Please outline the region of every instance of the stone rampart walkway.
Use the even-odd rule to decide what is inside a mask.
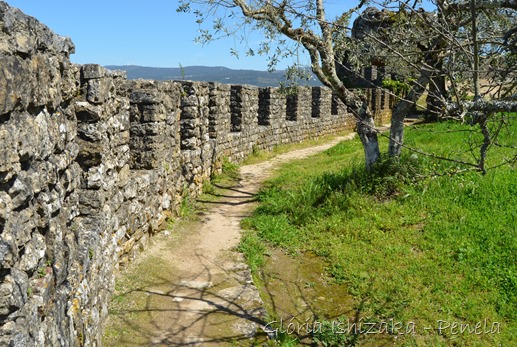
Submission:
[[[343,140],[353,138],[353,134],[346,137],[339,137],[326,144],[285,153],[265,162],[241,167],[241,179],[238,185],[225,190],[226,195],[211,203],[211,207],[202,216],[201,221],[189,224],[180,230],[176,240],[173,236],[178,232],[158,236],[155,243],[143,254],[141,260],[120,279],[105,335],[104,345],[111,346],[223,346],[248,345],[251,337],[261,333],[267,318],[257,289],[254,285],[248,267],[236,249],[240,239],[240,222],[251,210],[254,195],[275,166],[290,160],[307,157],[327,149]]]

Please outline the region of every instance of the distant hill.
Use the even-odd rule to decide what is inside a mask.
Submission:
[[[189,66],[181,68],[163,68],[128,65],[119,66],[115,65],[110,65],[105,67],[111,70],[125,70],[129,79],[135,79],[172,80],[184,80],[214,82],[229,84],[245,84],[263,87],[270,86],[279,86],[280,82],[285,81],[284,75],[284,71],[278,71],[272,72],[252,70],[236,70],[223,67]],[[319,86],[322,84],[314,77],[309,81],[300,81],[300,85]]]

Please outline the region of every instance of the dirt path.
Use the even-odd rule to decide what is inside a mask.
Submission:
[[[120,279],[105,334],[104,345],[109,346],[222,346],[248,345],[249,338],[262,331],[261,327],[265,324],[265,312],[257,289],[253,284],[250,272],[241,255],[235,249],[240,239],[240,222],[251,210],[254,195],[263,181],[270,175],[273,168],[282,163],[312,155],[329,148],[343,140],[353,138],[353,134],[346,137],[339,137],[326,144],[285,153],[265,162],[241,167],[241,179],[238,185],[227,189],[221,199],[208,204],[213,205],[202,216],[201,220],[182,227],[179,233],[157,236],[154,244],[142,255],[142,259]]]

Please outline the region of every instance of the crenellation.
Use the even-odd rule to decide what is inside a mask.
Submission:
[[[230,114],[230,98],[231,88],[230,86],[211,82],[209,85],[209,135],[212,139],[223,138],[230,132],[231,126],[230,120],[226,115]]]
[[[304,125],[312,116],[312,95],[313,91],[312,87],[302,86],[297,88],[296,97],[297,95],[297,115],[298,113],[297,119],[303,120]]]
[[[320,107],[321,106],[325,105],[325,101],[323,100],[322,93],[322,89],[317,87],[313,87],[311,93],[311,106],[312,110],[311,115],[312,118],[319,118],[324,114],[326,110],[321,110]]]
[[[331,99],[331,115],[336,116],[343,112],[343,109],[344,105],[343,104],[336,93],[334,92],[332,92]]]

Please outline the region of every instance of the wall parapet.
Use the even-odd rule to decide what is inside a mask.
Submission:
[[[3,24],[0,49],[0,162],[0,345],[19,346],[94,346],[100,344],[102,322],[107,315],[108,303],[114,287],[114,274],[138,255],[166,218],[177,211],[184,197],[194,198],[200,193],[203,182],[219,169],[224,157],[238,163],[256,148],[268,150],[277,145],[353,129],[356,123],[340,102],[332,101],[332,92],[325,87],[299,88],[292,107],[288,107],[288,98],[277,88],[262,88],[184,81],[127,80],[124,73],[108,70],[96,64],[74,65],[68,58],[75,48],[69,39],[58,36],[36,20],[0,1],[0,20]],[[389,101],[382,104],[377,94],[370,94],[376,112],[388,112]]]

